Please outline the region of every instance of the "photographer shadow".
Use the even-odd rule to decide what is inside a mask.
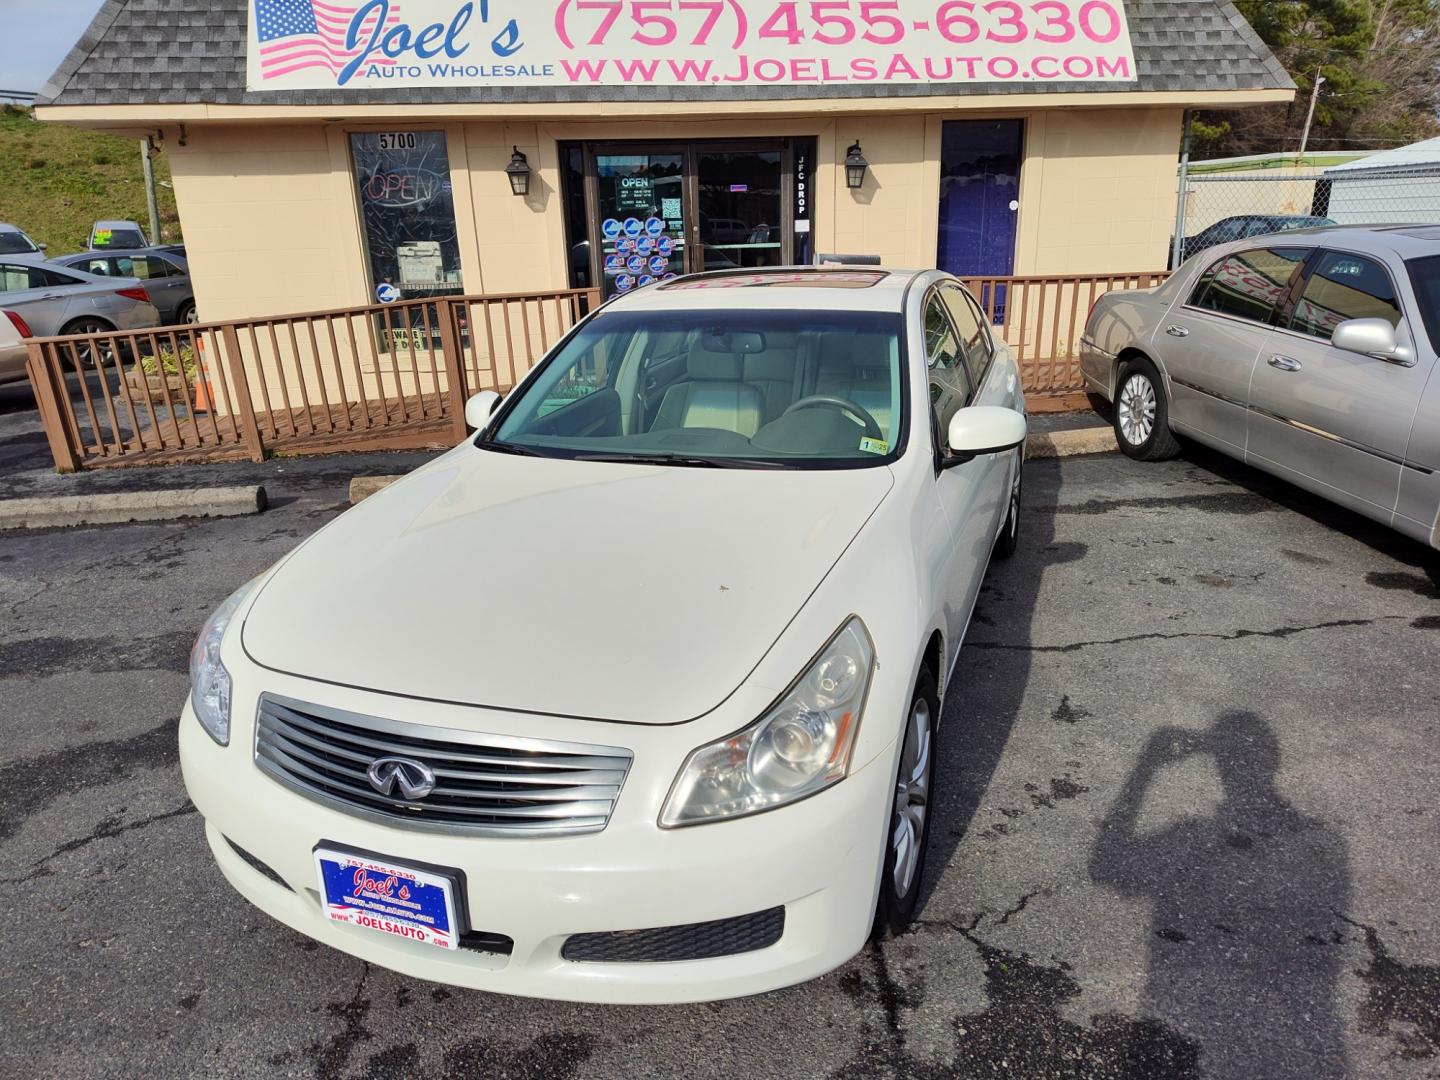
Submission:
[[[1335,1001],[1343,963],[1336,912],[1346,911],[1350,883],[1345,841],[1335,829],[1296,810],[1277,789],[1280,745],[1268,722],[1252,712],[1225,712],[1205,732],[1164,727],[1153,734],[1101,828],[1090,857],[1090,877],[1126,896],[1147,900],[1152,910],[1146,983],[1140,1011],[1204,1041],[1205,1072],[1208,1077],[1325,1080],[1347,1076],[1343,1023]],[[1153,832],[1140,827],[1142,807],[1163,814],[1167,807],[1146,794],[1163,771],[1197,757],[1213,761],[1224,796],[1209,816],[1186,816]]]

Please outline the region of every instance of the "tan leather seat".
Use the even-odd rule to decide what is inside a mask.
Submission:
[[[747,437],[753,436],[761,425],[764,412],[764,397],[759,388],[743,380],[744,357],[735,353],[710,351],[704,347],[704,335],[699,335],[691,347],[687,360],[687,380],[676,383],[667,390],[652,427],[654,431],[678,428],[708,428],[732,431]]]
[[[869,412],[884,431],[890,434],[893,403],[893,389],[891,381],[891,339],[883,334],[828,332],[819,337],[815,394],[835,396],[852,402]]]

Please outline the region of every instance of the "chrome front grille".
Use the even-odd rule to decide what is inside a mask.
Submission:
[[[259,700],[254,757],[259,768],[280,783],[315,800],[363,816],[416,829],[494,836],[552,836],[600,831],[605,827],[632,760],[631,751],[612,747],[544,741],[441,729],[357,714],[267,694]],[[374,761],[395,756],[422,763],[433,771],[436,784],[432,793],[415,800],[380,793],[368,780],[367,771]]]

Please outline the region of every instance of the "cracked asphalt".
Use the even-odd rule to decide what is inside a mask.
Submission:
[[[1178,461],[1146,466],[1114,456],[1031,463],[1019,555],[992,568],[944,714],[926,902],[914,931],[809,984],[747,1000],[670,1008],[580,1006],[500,997],[417,982],[326,949],[269,920],[235,895],[212,865],[177,771],[175,729],[191,637],[214,603],[340,511],[350,473],[395,471],[396,458],[226,466],[201,473],[226,483],[263,476],[275,508],[255,518],[0,535],[0,901],[11,922],[0,940],[0,1075],[36,1077],[469,1077],[484,1078],[733,1077],[1424,1078],[1440,1077],[1440,707],[1440,568],[1419,546],[1212,454],[1194,449]],[[0,397],[0,493],[175,484],[193,470],[54,478],[36,465],[33,413],[12,394]]]

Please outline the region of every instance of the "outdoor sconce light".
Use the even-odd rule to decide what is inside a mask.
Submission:
[[[861,152],[860,144],[857,139],[848,149],[844,163],[847,187],[852,190],[861,188],[864,184],[865,176],[869,163]]]
[[[505,170],[514,195],[522,197],[528,195],[530,183],[531,170],[525,154],[519,151],[518,146],[513,148],[512,157]]]

